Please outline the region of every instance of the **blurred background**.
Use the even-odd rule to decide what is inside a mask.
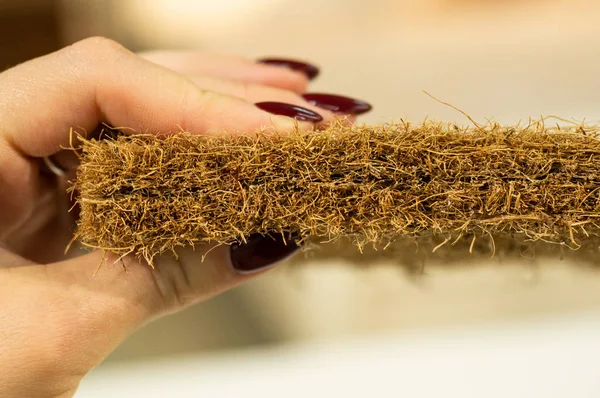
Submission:
[[[336,261],[281,267],[259,279],[181,313],[153,323],[138,332],[85,380],[79,396],[162,396],[169,391],[185,397],[208,393],[214,396],[263,393],[299,396],[328,391],[348,394],[373,393],[384,386],[394,392],[422,396],[600,396],[600,375],[592,364],[600,349],[600,273],[557,258],[542,262],[525,258],[515,263],[494,261],[449,269],[428,262],[423,276],[411,277],[389,263],[361,269]],[[600,2],[593,0],[33,0],[0,0],[0,66],[8,67],[89,36],[105,35],[136,51],[164,48],[238,54],[249,57],[280,56],[311,61],[321,67],[321,74],[310,90],[345,94],[367,100],[375,107],[362,121],[381,124],[399,118],[420,121],[427,117],[466,124],[459,113],[428,98],[422,89],[461,108],[476,119],[515,123],[545,114],[592,122],[600,120],[600,80],[596,75],[600,58]]]

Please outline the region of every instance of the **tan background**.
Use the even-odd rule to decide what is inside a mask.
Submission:
[[[363,121],[377,123],[401,117],[416,120],[430,117],[467,123],[460,114],[435,102],[422,93],[423,89],[462,108],[477,119],[491,118],[512,124],[533,116],[557,114],[567,118],[600,120],[600,79],[596,76],[600,57],[600,2],[580,0],[412,0],[303,0],[188,0],[76,0],[25,2],[0,0],[0,17],[12,22],[2,25],[1,62],[5,67],[90,35],[107,35],[135,50],[158,48],[181,48],[240,54],[252,57],[278,55],[310,60],[322,67],[322,74],[311,88],[316,91],[331,91],[363,98],[374,105],[374,110]],[[206,350],[218,350],[302,339],[329,338],[394,330],[443,330],[485,322],[522,319],[575,311],[600,309],[600,277],[595,270],[577,268],[568,262],[524,260],[514,264],[466,266],[453,271],[427,264],[426,275],[414,280],[390,265],[362,271],[344,264],[312,264],[299,268],[282,267],[266,276],[180,314],[155,322],[139,332],[116,351],[109,361],[132,360]],[[32,26],[27,37],[18,43],[9,38],[18,26]]]

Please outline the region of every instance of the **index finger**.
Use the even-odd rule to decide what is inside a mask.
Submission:
[[[102,38],[90,38],[52,54],[33,60],[0,74],[0,114],[2,121],[3,137],[21,152],[29,156],[40,157],[50,155],[58,151],[60,147],[68,144],[70,127],[79,127],[89,132],[102,122],[144,133],[170,133],[183,130],[198,133],[210,134],[224,131],[244,133],[266,128],[276,128],[281,131],[297,129],[297,122],[290,118],[272,115],[242,100],[213,92],[201,90],[189,79],[168,69],[142,59],[115,42]],[[304,128],[310,128],[310,124],[299,123]]]

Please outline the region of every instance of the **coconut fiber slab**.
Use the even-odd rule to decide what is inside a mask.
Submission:
[[[124,135],[102,140],[82,140],[81,165],[73,187],[78,193],[80,213],[76,236],[82,244],[120,254],[133,253],[151,262],[154,256],[181,246],[201,243],[230,244],[242,241],[254,234],[294,236],[308,247],[329,243],[313,253],[325,257],[344,257],[362,261],[402,256],[407,251],[450,258],[466,258],[470,252],[494,253],[503,250],[529,257],[537,251],[597,253],[600,234],[600,138],[597,127],[576,125],[561,128],[546,120],[519,127],[494,124],[465,128],[450,124],[430,122],[412,124],[403,122],[376,126],[345,126],[338,123],[323,131],[299,132],[286,135],[262,132],[249,136],[202,136],[184,133],[163,137],[148,135]]]

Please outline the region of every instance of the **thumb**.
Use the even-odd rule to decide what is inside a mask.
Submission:
[[[70,349],[68,355],[78,355],[69,363],[85,363],[83,373],[100,362],[126,338],[141,326],[153,319],[184,309],[190,305],[210,298],[266,271],[297,250],[296,244],[291,240],[275,237],[253,236],[244,245],[211,247],[207,245],[179,248],[175,254],[162,255],[155,258],[154,268],[130,255],[119,260],[115,255],[95,251],[86,255],[46,266],[48,275],[65,294],[61,301],[69,303],[69,311],[77,313],[68,315],[73,321],[63,337],[80,345],[76,350]]]
[[[0,316],[0,366],[6,365],[3,369],[0,398],[4,391],[20,392],[9,396],[36,396],[62,396],[65,391],[74,391],[82,378],[105,358],[125,339],[141,326],[153,319],[182,309],[194,303],[204,300],[260,274],[297,250],[296,244],[279,238],[253,236],[244,245],[212,248],[207,246],[188,247],[177,250],[177,255],[164,255],[154,258],[155,269],[131,256],[120,259],[113,255],[97,251],[65,261],[44,265],[35,264],[0,248],[0,303],[4,303]],[[33,380],[29,384],[22,380]]]

